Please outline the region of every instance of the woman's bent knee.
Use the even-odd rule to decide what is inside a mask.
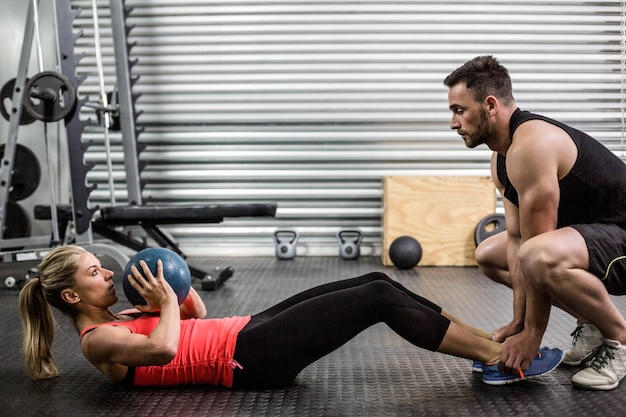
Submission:
[[[371,272],[367,274],[364,275],[365,278],[369,279],[369,281],[384,281],[389,282],[393,280],[385,273],[376,271],[377,272]]]

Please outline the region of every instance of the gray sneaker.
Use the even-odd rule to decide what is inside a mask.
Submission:
[[[603,337],[599,330],[592,324],[579,324],[571,335],[572,337],[572,344],[570,349],[565,351],[562,363],[567,365],[574,366],[584,365],[587,362],[592,359],[594,353],[594,349],[603,344]]]
[[[622,347],[619,341],[607,339],[603,339],[603,344],[596,348],[593,357],[588,363],[589,366],[575,374],[572,378],[572,383],[576,386],[586,389],[595,390],[610,390],[616,388],[619,384],[621,380],[626,374],[626,348]]]

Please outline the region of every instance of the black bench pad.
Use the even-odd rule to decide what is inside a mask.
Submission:
[[[219,223],[226,217],[244,217],[275,216],[277,206],[276,203],[253,203],[251,204],[223,204],[201,205],[158,205],[124,206],[109,207],[101,209],[101,222],[107,225],[163,224],[196,223]]]

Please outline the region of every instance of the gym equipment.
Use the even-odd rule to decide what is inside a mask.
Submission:
[[[37,265],[42,257],[50,251],[46,248],[45,252],[22,251],[18,250],[13,252],[6,252],[0,253],[0,288],[13,289],[20,290],[29,279],[39,277],[39,273]]]
[[[147,248],[145,239],[134,237],[125,231],[121,226],[139,226],[160,246],[173,250],[182,257],[186,258],[173,239],[160,229],[158,225],[192,223],[221,223],[225,217],[247,217],[274,216],[277,208],[276,203],[258,203],[254,204],[226,204],[204,205],[178,205],[174,206],[162,205],[119,206],[100,209],[100,217],[93,220],[92,228],[95,233],[135,250],[140,251]],[[192,276],[201,279],[203,290],[215,290],[234,274],[232,267],[223,268],[217,268],[212,272],[208,272],[188,261]]]
[[[178,304],[181,305],[188,295],[191,287],[191,273],[189,268],[184,259],[177,253],[169,249],[160,247],[148,248],[140,251],[131,258],[124,269],[123,284],[123,289],[127,299],[133,305],[145,305],[146,301],[132,286],[128,280],[128,275],[132,273],[131,266],[135,266],[143,276],[143,270],[140,264],[141,260],[145,261],[151,272],[155,277],[157,273],[157,261],[160,259],[163,265],[163,275],[165,279],[170,285],[176,294],[178,299]]]
[[[44,71],[38,21],[38,1],[29,1],[19,62],[11,97],[12,108],[9,115],[9,128],[0,169],[0,230],[4,230],[12,220],[9,215],[10,191],[15,188],[13,181],[15,168],[20,168],[16,162],[18,131],[23,113],[30,117],[25,102],[30,102],[33,111],[43,111],[43,122],[50,120],[48,113],[51,104],[53,119],[60,117],[64,119],[69,159],[69,171],[71,180],[72,230],[75,235],[70,241],[80,245],[93,253],[110,256],[123,268],[129,257],[113,245],[93,243],[90,227],[95,210],[89,207],[89,194],[96,186],[89,185],[86,176],[95,163],[87,162],[84,155],[91,143],[82,140],[83,129],[91,122],[80,118],[80,108],[87,102],[87,98],[77,99],[76,95],[66,92],[76,92],[86,76],[77,74],[76,64],[86,53],[75,53],[74,48],[77,41],[82,34],[74,31],[74,21],[81,11],[73,6],[71,0],[54,0],[54,26],[58,61],[55,66],[62,75],[51,73],[38,76],[38,80],[44,84],[35,86],[35,80],[27,78],[33,44],[37,46],[39,72]],[[3,262],[21,262],[27,260],[40,260],[53,246],[64,243],[58,236],[58,225],[56,204],[54,194],[55,187],[50,185],[51,207],[48,211],[52,221],[52,239],[47,235],[20,238],[0,239],[0,256]],[[44,124],[45,147],[49,159],[51,154],[47,135],[48,127]],[[121,2],[113,2],[118,16],[123,14]],[[134,136],[127,136],[133,140],[124,141],[134,143]],[[9,249],[15,247],[26,248],[22,250]],[[50,180],[55,179],[54,175],[49,173]],[[130,184],[128,188],[134,190],[134,184]],[[48,169],[52,169],[48,158]],[[118,26],[118,31],[125,29]],[[137,176],[135,183],[140,182]],[[31,88],[27,90],[27,82]],[[44,87],[43,92],[38,87]],[[127,160],[133,160],[132,155]]]
[[[108,108],[103,105],[98,105],[88,104],[85,106],[94,108],[96,112],[97,121],[99,126],[106,127],[106,115],[109,114],[110,122],[109,131],[121,131],[120,117],[117,100],[117,90],[114,91],[106,93],[106,101],[108,104]]]
[[[26,84],[23,102],[24,108],[31,116],[37,120],[48,122],[58,121],[64,118],[73,110],[76,103],[76,92],[69,79],[62,74],[51,71],[44,71],[33,76]]]
[[[226,217],[255,216],[275,216],[277,203],[259,204],[220,204],[200,206],[143,206],[142,187],[140,172],[144,165],[138,158],[145,145],[138,145],[137,136],[143,129],[135,125],[139,112],[135,112],[135,102],[141,94],[133,94],[132,88],[140,76],[131,76],[130,70],[137,61],[129,56],[134,43],[129,43],[127,37],[133,26],[125,22],[131,12],[123,0],[111,1],[109,9],[115,56],[117,89],[115,98],[110,100],[119,107],[107,107],[108,95],[97,108],[106,112],[118,111],[124,157],[125,177],[128,206],[116,208],[113,196],[109,208],[89,207],[89,195],[98,185],[88,183],[87,173],[94,168],[96,162],[91,162],[84,156],[92,142],[83,140],[83,131],[91,122],[81,117],[81,107],[88,105],[88,98],[79,98],[76,94],[87,76],[77,74],[77,64],[87,53],[75,53],[75,45],[82,34],[74,31],[74,22],[81,10],[72,6],[71,0],[55,0],[55,24],[60,73],[43,71],[41,58],[38,75],[28,80],[27,75],[32,45],[38,45],[38,56],[42,55],[39,39],[37,1],[29,2],[21,54],[11,102],[23,104],[15,106],[9,116],[9,132],[6,142],[5,154],[0,165],[0,230],[4,230],[8,217],[6,208],[12,183],[17,143],[18,122],[23,111],[43,122],[64,120],[69,160],[68,172],[70,176],[71,206],[57,205],[52,185],[50,206],[37,206],[35,217],[52,220],[52,236],[42,236],[14,239],[0,239],[0,249],[19,246],[28,246],[29,254],[40,260],[46,253],[35,247],[49,248],[67,241],[81,245],[93,253],[110,256],[123,268],[129,257],[114,245],[93,243],[94,233],[138,251],[147,248],[150,239],[186,258],[172,238],[158,226],[162,224],[200,223],[220,223]],[[206,271],[189,264],[192,276],[202,279],[202,289],[215,289],[234,274],[230,267]],[[20,261],[17,252],[0,252],[6,262]],[[65,229],[71,230],[73,236],[65,238]],[[93,15],[97,15],[96,0]],[[50,156],[46,136],[46,148]]]
[[[36,267],[31,267],[26,274],[19,273],[15,273],[16,271],[14,270],[8,275],[4,277],[3,283],[6,288],[11,289],[15,288],[20,290],[29,279],[34,278],[39,278],[39,273]]]
[[[163,224],[208,223],[221,223],[225,217],[243,217],[274,216],[277,206],[273,203],[253,203],[251,204],[223,204],[201,205],[151,205],[107,207],[100,210],[101,218],[93,220],[96,224],[98,233],[103,232],[103,227],[130,225],[142,225],[146,229],[157,229],[156,225]]]
[[[25,210],[16,202],[12,201],[6,202],[7,218],[8,221],[5,225],[3,232],[2,239],[20,238],[30,236],[31,230],[31,226],[29,218]]]
[[[31,269],[29,272],[23,275],[20,275],[13,273],[4,277],[3,283],[5,288],[11,289],[15,288],[16,289],[21,289],[27,281],[27,280],[31,278],[30,274],[33,274]]]
[[[6,121],[10,121],[10,114],[16,111],[11,100],[12,100],[13,92],[15,88],[16,78],[12,78],[4,84],[0,90],[0,100],[2,100],[0,107],[0,112]],[[26,125],[34,122],[36,119],[30,115],[30,114],[23,110],[23,103],[22,108],[21,115],[19,123],[21,125]],[[8,99],[11,103],[7,111],[6,103]],[[25,80],[28,82],[28,79]]]
[[[56,206],[57,216],[57,223],[58,237],[60,241],[65,241],[65,237],[68,230],[68,227],[73,218],[72,208],[68,205]],[[35,205],[33,209],[35,219],[40,220],[52,220],[51,206],[39,205]],[[55,236],[50,236],[53,241]]]
[[[105,88],[105,83],[100,35],[98,12],[97,0],[92,0],[92,17],[94,29],[94,39],[96,64],[100,89],[100,101],[103,107],[108,110],[109,106],[108,99]],[[110,201],[111,205],[116,206],[116,201],[114,183],[110,135],[111,117],[109,111],[103,112],[105,148],[107,167]]]
[[[505,218],[504,214],[498,213],[494,213],[484,217],[484,218],[480,220],[475,229],[474,240],[476,246],[489,237],[506,230]]]
[[[234,274],[234,269],[230,266],[223,269],[217,267],[211,272],[206,274],[201,280],[201,289],[209,291],[214,291]]]
[[[11,186],[9,190],[9,201],[19,201],[24,199],[33,194],[39,185],[41,177],[41,170],[39,162],[35,154],[29,148],[16,143],[14,159],[14,167],[11,180]],[[5,144],[0,144],[0,158],[4,158]]]
[[[7,288],[13,288],[18,286],[20,281],[19,278],[17,278],[13,276],[10,275],[10,276],[5,277],[3,283],[4,281],[4,286]]]
[[[296,257],[296,246],[299,239],[299,233],[294,230],[276,230],[274,234],[275,241],[276,247],[276,258],[283,260],[288,260],[292,259]]]
[[[401,236],[393,241],[389,249],[389,257],[395,266],[401,269],[410,269],[417,265],[421,259],[422,255],[422,247],[416,239],[410,236]]]
[[[342,259],[351,260],[357,259],[360,255],[360,244],[362,240],[362,233],[358,230],[342,230],[337,233],[337,238],[339,245],[339,254]]]
[[[7,219],[5,226],[2,232],[2,239],[9,239],[13,242],[17,242],[18,238],[28,238],[31,234],[31,224],[28,216],[25,210],[16,202],[12,201],[8,201],[5,206]],[[14,246],[5,248],[5,250],[14,251],[23,249],[23,245],[17,244]]]

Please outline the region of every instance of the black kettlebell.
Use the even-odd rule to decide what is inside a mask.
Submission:
[[[296,245],[299,238],[299,232],[292,230],[276,230],[274,234],[275,241],[276,245],[276,254],[277,258],[283,260],[287,260],[295,258],[296,254]]]
[[[362,235],[360,231],[356,230],[344,230],[337,233],[337,238],[339,245],[339,254],[342,259],[351,260],[357,259],[360,255],[360,244],[362,240]]]

